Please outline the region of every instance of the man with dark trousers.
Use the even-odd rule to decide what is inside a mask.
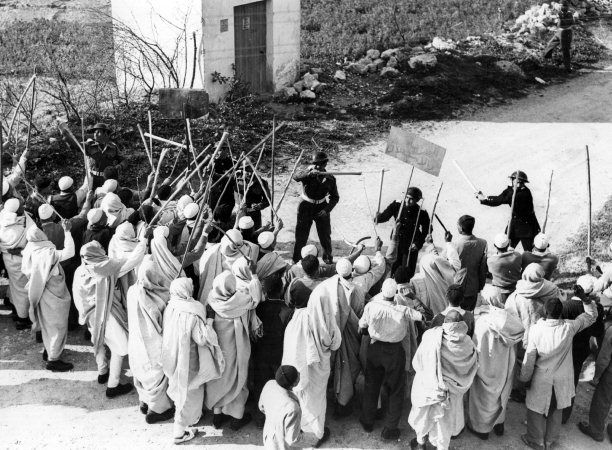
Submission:
[[[323,250],[323,261],[328,264],[333,262],[332,251],[330,213],[339,201],[339,197],[335,177],[326,173],[325,169],[328,161],[327,153],[319,151],[314,156],[309,166],[304,170],[297,172],[294,176],[294,180],[303,184],[302,200],[298,207],[293,258],[296,263],[301,259],[301,249],[306,245],[313,220],[315,223],[320,243]]]
[[[117,144],[111,140],[111,130],[109,126],[103,123],[97,123],[87,131],[94,133],[94,139],[88,139],[85,144],[85,151],[89,158],[90,172],[92,176],[93,184],[92,189],[102,186],[105,180],[104,175],[104,170],[111,166],[124,169],[126,166],[126,162],[120,154]]]
[[[510,241],[510,246],[515,249],[520,241],[524,251],[531,251],[533,248],[534,237],[540,232],[540,227],[535,214],[532,195],[529,189],[524,185],[529,182],[525,172],[519,170],[512,173],[509,177],[512,181],[512,185],[507,187],[499,196],[484,196],[482,192],[478,192],[477,197],[481,204],[494,207],[501,205],[512,205],[512,200],[514,193],[514,188],[516,185],[516,194],[512,216],[510,223],[510,230],[505,229]]]
[[[551,59],[554,50],[560,45],[563,57],[564,66],[567,72],[571,72],[571,46],[573,38],[573,32],[572,27],[575,25],[578,14],[569,11],[570,3],[568,0],[563,0],[561,3],[561,10],[559,13],[557,25],[558,29],[553,37],[549,42],[544,52],[544,59]]]
[[[399,266],[404,266],[408,268],[410,278],[414,275],[418,258],[418,254],[424,243],[429,230],[430,220],[428,213],[417,204],[422,198],[422,193],[420,189],[416,187],[410,187],[407,191],[403,208],[401,207],[401,203],[397,201],[392,202],[383,212],[378,214],[374,219],[375,223],[382,223],[387,221],[393,216],[396,221],[396,238],[398,243],[397,248],[397,258],[392,267],[392,274]],[[401,217],[398,217],[401,210]]]

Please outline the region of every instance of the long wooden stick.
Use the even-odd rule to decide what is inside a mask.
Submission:
[[[32,94],[31,99],[30,112],[29,110],[30,115],[28,123],[26,142],[25,152],[29,151],[31,137],[31,133],[33,122],[33,117],[37,94],[35,81],[32,87]]]
[[[203,166],[209,162],[211,158],[210,156],[207,156],[181,183],[175,190],[168,199],[158,211],[153,218],[150,223],[155,225],[156,220],[158,220],[161,215],[173,199],[174,199],[178,196],[182,189],[196,173]]]
[[[152,122],[152,118],[151,111],[149,110],[147,111],[148,115],[149,134],[153,134]],[[150,156],[151,162],[152,164],[153,158],[153,139],[149,137],[149,146],[148,148]]]
[[[275,133],[274,131],[276,127],[275,116],[273,116],[273,132],[271,150],[271,173],[270,194],[272,203],[271,204],[271,212],[270,210],[271,218],[271,222],[273,219],[273,210],[274,206],[273,204],[274,200],[275,180]]]
[[[20,97],[12,117],[7,134],[7,142],[10,142],[10,140],[13,128],[15,122],[22,103],[30,87],[34,82],[37,77],[35,73],[30,79]]]
[[[441,220],[437,214],[432,214],[442,227],[446,234],[448,231],[448,229],[447,228]]]
[[[419,209],[417,214],[416,221],[412,236],[408,253],[407,260],[406,264],[408,264],[412,251],[412,246],[414,242],[415,236],[416,238],[416,233],[419,227],[419,221],[422,210],[423,202],[422,200],[419,204]]]
[[[468,185],[470,186],[474,193],[480,192],[479,191],[469,178],[467,176],[456,160],[452,160],[455,166],[462,176]]]
[[[187,139],[188,147],[190,151],[192,154],[194,161],[194,165],[198,164],[197,163],[197,157],[193,146],[191,130],[190,121],[189,119],[186,119],[186,127]],[[204,183],[201,172],[198,172],[198,176],[200,180],[200,184],[202,185]]]
[[[251,259],[243,252],[240,246],[238,246],[234,240],[228,236],[226,232],[221,228],[213,222],[211,222],[211,226],[212,226],[222,233],[225,237],[227,237],[230,241],[242,255],[249,263],[250,264],[251,263]]]
[[[268,202],[270,203],[272,211],[277,218],[279,218],[277,211],[276,211],[272,205],[271,199],[270,198],[265,188],[264,189],[264,184],[262,180],[258,174],[257,173],[256,169],[249,160],[245,158],[245,159],[252,169],[254,174],[256,177],[262,188],[262,190]]]
[[[85,171],[85,177],[87,181],[88,189],[92,189],[93,184],[92,175],[90,169],[89,157],[85,153],[86,146],[85,133],[84,118],[82,113],[81,115],[81,129],[82,147],[84,151],[83,155]]]
[[[186,168],[182,170],[180,174],[173,180],[171,181],[170,186],[173,186],[177,184],[188,172],[189,167],[186,167]],[[209,144],[208,146],[197,155],[197,160],[200,160],[205,153],[209,150],[212,145],[213,144]],[[181,153],[183,152],[179,152],[179,157]],[[175,161],[175,166],[176,168],[176,163],[177,161]],[[171,177],[172,173],[171,173],[169,177]],[[177,155],[177,159],[178,161],[178,156]]]
[[[513,193],[511,202],[511,206],[509,219],[507,227],[507,235],[510,239],[511,233],[511,228],[514,210],[515,204],[516,195],[518,188],[518,170],[515,172],[516,176],[516,181],[513,180]]]
[[[288,180],[286,184],[282,195],[276,207],[278,211],[279,209],[280,211],[280,206],[281,206],[293,178],[293,177],[302,158],[305,150],[306,149],[302,149],[302,150],[296,161],[292,171]]]
[[[589,146],[585,146],[586,151],[587,171],[588,200],[588,215],[587,244],[587,253],[589,257],[591,256],[592,242],[592,205],[591,182],[590,157]],[[587,263],[588,271],[591,272],[591,268],[590,257]]]
[[[334,171],[328,172],[326,171],[321,173],[325,175],[342,176],[361,176],[362,174],[362,172],[346,172]]]
[[[382,196],[384,179],[384,174],[386,170],[385,169],[381,169],[380,180],[379,194],[378,199],[377,212],[377,216],[378,216],[380,212]]]
[[[0,157],[0,205],[4,204],[3,203],[1,192],[2,192],[4,177],[3,175],[2,158]],[[0,156],[1,156],[3,152],[3,145],[4,129],[1,125],[0,128]]]
[[[156,169],[153,183],[151,193],[149,199],[152,201],[155,195],[158,181],[162,163],[164,159],[169,151],[169,149],[165,148],[164,148],[161,153],[158,162],[157,169]]]
[[[187,149],[187,145],[180,143],[156,136],[150,133],[144,133],[145,136],[150,138],[151,139],[177,147],[185,149]]]
[[[146,154],[150,164],[152,170],[155,170],[155,168],[152,157],[152,152],[148,147],[145,137],[144,133],[140,124],[136,124],[141,137],[145,151]]]
[[[433,224],[433,220],[439,199],[441,191],[443,186],[443,182],[441,182],[440,185],[434,204],[432,211],[432,216],[430,220],[429,230],[428,231],[428,235],[431,235],[432,231]]]
[[[400,221],[401,215],[403,211],[406,200],[407,194],[408,196],[408,191],[411,186],[411,181],[413,176],[414,170],[414,166],[412,166],[407,185],[405,190],[403,194],[403,198],[400,207],[396,221]]]
[[[245,204],[246,204],[246,196],[248,192],[252,186],[255,178],[255,172],[253,171],[250,178],[245,190],[245,194],[242,200],[241,205],[241,206]],[[265,145],[264,145],[261,150],[257,161],[255,165],[255,169],[258,167],[262,157],[265,150]],[[263,190],[263,185],[262,188]]]
[[[551,170],[551,174],[550,176],[548,193],[546,210],[545,213],[545,217],[542,229],[542,233],[545,233],[549,214],[550,201],[551,197],[552,179],[553,181],[554,170]]]
[[[365,178],[363,178],[362,181],[366,203],[370,217],[372,216],[372,212],[367,191],[367,187],[365,182]],[[377,225],[373,220],[372,223],[373,228],[376,238],[380,238],[379,237],[377,230]]]

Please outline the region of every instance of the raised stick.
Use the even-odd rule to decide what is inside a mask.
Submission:
[[[185,149],[187,149],[187,145],[173,141],[163,138],[154,135],[150,133],[144,133],[145,136],[150,138],[151,139],[171,145],[177,147]]]
[[[510,215],[507,227],[507,235],[510,239],[511,233],[511,228],[515,203],[516,195],[518,187],[518,170],[515,172],[516,176],[516,183],[513,179],[513,193],[511,202],[511,206]]]
[[[548,193],[546,210],[545,213],[545,217],[542,229],[542,233],[545,233],[548,219],[550,203],[551,193],[552,182],[554,173],[554,170],[551,170],[551,174],[550,176]]]
[[[152,157],[152,151],[149,150],[145,137],[144,133],[140,124],[136,124],[141,137],[145,151],[146,154],[151,166],[152,170],[155,170],[155,168]],[[152,142],[152,139],[150,139],[150,142]]]
[[[175,179],[171,181],[170,185],[171,187],[178,183],[188,172],[189,167],[186,167]],[[212,144],[209,144],[207,147],[198,154],[197,159],[198,160],[209,150]],[[175,165],[173,169],[173,173],[178,160],[178,158],[182,152],[179,152],[179,156],[177,156],[177,160],[175,160]],[[171,177],[172,173],[171,173],[169,177]]]
[[[148,126],[149,134],[153,134],[152,124],[152,120],[151,111],[149,110],[147,111],[148,119]],[[151,162],[152,164],[153,152],[153,139],[149,137],[149,144],[148,148],[150,156]]]
[[[162,163],[165,157],[169,151],[169,149],[165,148],[163,148],[158,161],[158,165],[155,174],[151,192],[149,199],[153,201],[156,191],[159,175],[161,168]]]
[[[0,125],[0,156],[3,152],[3,143],[4,127]],[[0,189],[2,189],[3,185],[3,177],[2,158],[0,158]],[[3,204],[2,195],[0,195],[0,205],[2,205]]]
[[[90,172],[90,168],[89,159],[85,152],[86,145],[85,134],[84,119],[81,114],[81,127],[82,147],[84,151],[83,154],[85,170],[85,176],[90,190],[93,184],[92,179],[92,175]]]
[[[365,178],[363,178],[362,181],[366,203],[370,216],[372,216],[372,211],[369,200],[367,192],[367,187],[365,182]],[[380,237],[379,236],[377,230],[376,223],[372,222],[373,227],[376,238]]]
[[[433,215],[447,234],[448,230],[437,214],[433,214]]]
[[[272,137],[271,156],[271,181],[270,185],[271,205],[271,222],[273,219],[273,210],[274,206],[273,204],[274,200],[275,182],[275,135],[274,130]],[[275,116],[273,116],[273,130],[275,129]]]
[[[379,194],[378,199],[377,212],[377,216],[378,216],[380,212],[382,196],[384,179],[384,174],[386,170],[385,169],[381,169],[380,180]]]
[[[412,245],[413,245],[417,230],[419,226],[419,221],[422,209],[423,201],[422,199],[419,205],[419,209],[417,214],[416,221],[414,229],[411,240],[407,258],[406,263],[407,265],[410,258],[412,251]]]
[[[412,166],[407,185],[403,195],[402,203],[401,203],[400,207],[396,221],[397,222],[400,220],[408,193],[408,189],[410,188],[411,184],[411,180],[413,176],[414,170],[414,166]]]
[[[295,173],[304,153],[305,149],[302,149],[301,153],[300,154],[297,159],[293,169],[287,182],[282,195],[277,205],[277,210],[279,210],[281,206],[286,194]]]
[[[252,169],[254,174],[261,186],[265,196],[269,203],[270,203],[272,211],[276,216],[278,219],[279,217],[277,212],[272,205],[271,200],[268,194],[260,177],[257,173],[256,169],[252,164],[246,157],[245,160]]]
[[[474,193],[478,193],[479,191],[476,187],[467,176],[456,160],[453,160],[454,165],[463,177],[464,179],[473,191]]]
[[[342,172],[336,171],[338,172],[331,171],[333,172],[320,172],[320,175],[326,176],[324,175],[343,176],[361,176],[362,174],[362,172]]]
[[[432,231],[433,223],[433,217],[434,217],[441,191],[443,186],[443,182],[441,182],[440,185],[434,204],[432,211],[432,220],[430,220],[428,235],[431,235]]]
[[[587,263],[587,267],[589,272],[591,271],[591,258],[590,260],[592,245],[592,205],[591,182],[590,157],[589,146],[585,146],[586,151],[587,173],[588,199],[588,215],[587,244],[587,252],[589,259]]]
[[[20,97],[14,112],[8,129],[7,136],[7,142],[10,142],[13,127],[15,122],[22,103],[24,99],[27,92],[32,84],[34,83],[37,76],[34,74],[30,79],[27,84],[23,92]]]
[[[194,165],[198,164],[197,163],[197,158],[193,145],[191,131],[190,123],[190,119],[185,119],[186,121],[186,125],[187,141],[189,149],[191,152],[194,159]],[[198,172],[198,176],[200,180],[200,184],[204,183],[201,172]]]

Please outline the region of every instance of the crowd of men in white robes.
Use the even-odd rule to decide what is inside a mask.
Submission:
[[[150,192],[151,178],[143,194],[126,192],[112,177],[94,191],[65,175],[57,181],[57,193],[49,183],[37,182],[35,188],[50,196],[33,191],[26,200],[18,194],[28,157],[23,154],[19,163],[5,169],[0,227],[0,245],[17,327],[41,333],[46,368],[55,372],[74,369],[63,357],[72,306],[90,335],[100,383],[109,399],[137,390],[140,410],[149,424],[174,419],[173,439],[178,445],[195,437],[203,411],[212,411],[214,427],[239,430],[253,419],[262,427],[265,448],[291,448],[303,439],[312,439],[315,446],[322,446],[333,433],[326,425],[330,413],[343,418],[354,414],[368,434],[382,421],[381,439],[393,441],[400,437],[401,419],[408,412],[408,422],[416,434],[411,447],[444,449],[466,429],[482,439],[503,435],[509,398],[526,403],[527,431],[521,438],[526,445],[540,450],[558,443],[561,422],[568,420],[582,364],[592,352],[591,343],[597,340],[597,391],[589,421],[580,423],[580,430],[599,441],[603,439],[605,422],[612,400],[612,331],[606,332],[599,296],[609,294],[612,272],[596,278],[588,273],[578,278],[568,296],[552,282],[558,260],[548,249],[548,237],[536,235],[533,251],[521,253],[511,248],[507,235],[497,235],[491,252],[485,240],[473,237],[475,218],[463,215],[457,222],[458,236],[436,246],[429,234],[422,249],[416,275],[401,265],[392,273],[397,257],[397,241],[375,242],[374,255],[366,256],[362,245],[330,265],[320,260],[316,245],[302,247],[300,261],[287,261],[275,248],[282,221],[255,231],[253,219],[238,207],[232,223],[222,223],[196,193],[185,193],[175,201]],[[476,308],[464,300],[467,285],[478,290]],[[124,359],[128,358],[134,385],[125,381]]]

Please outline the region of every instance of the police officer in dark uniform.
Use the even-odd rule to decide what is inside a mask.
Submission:
[[[548,44],[544,52],[544,59],[551,59],[554,49],[560,45],[563,57],[564,65],[567,72],[571,72],[571,47],[573,36],[573,32],[572,28],[576,21],[576,15],[569,11],[569,0],[564,0],[562,3],[557,26],[558,26],[558,30]]]
[[[397,201],[392,202],[384,211],[378,214],[374,219],[375,223],[383,223],[394,217],[396,221],[397,257],[391,269],[393,274],[399,266],[406,266],[409,272],[409,279],[414,275],[419,251],[423,246],[429,230],[430,222],[430,218],[427,211],[419,207],[418,203],[422,198],[422,191],[416,187],[409,187],[407,192],[403,209],[401,203]],[[401,218],[397,218],[401,208]]]
[[[515,185],[517,188],[513,213],[510,225],[510,231],[509,236],[510,242],[510,246],[514,248],[521,242],[524,251],[531,251],[533,248],[534,237],[540,232],[540,227],[534,210],[532,194],[525,184],[529,182],[525,172],[519,170],[508,176],[512,181],[512,185],[507,187],[500,195],[485,197],[480,191],[477,195],[480,203],[487,206],[512,205],[512,199]],[[505,233],[508,234],[507,228]]]
[[[307,242],[311,227],[314,220],[321,246],[323,250],[323,261],[328,264],[333,263],[332,250],[330,213],[339,201],[339,196],[335,177],[326,173],[325,169],[328,162],[327,154],[321,151],[316,153],[307,168],[298,172],[294,175],[294,180],[303,184],[302,200],[298,207],[293,260],[297,263],[301,258],[301,250]]]
[[[118,146],[111,140],[111,131],[108,125],[99,122],[87,130],[94,133],[94,139],[88,139],[85,143],[85,152],[89,157],[90,173],[92,177],[93,184],[92,189],[102,186],[105,180],[104,175],[104,170],[108,167],[115,166],[120,173],[120,169],[125,169],[126,163],[122,156],[120,155]]]

